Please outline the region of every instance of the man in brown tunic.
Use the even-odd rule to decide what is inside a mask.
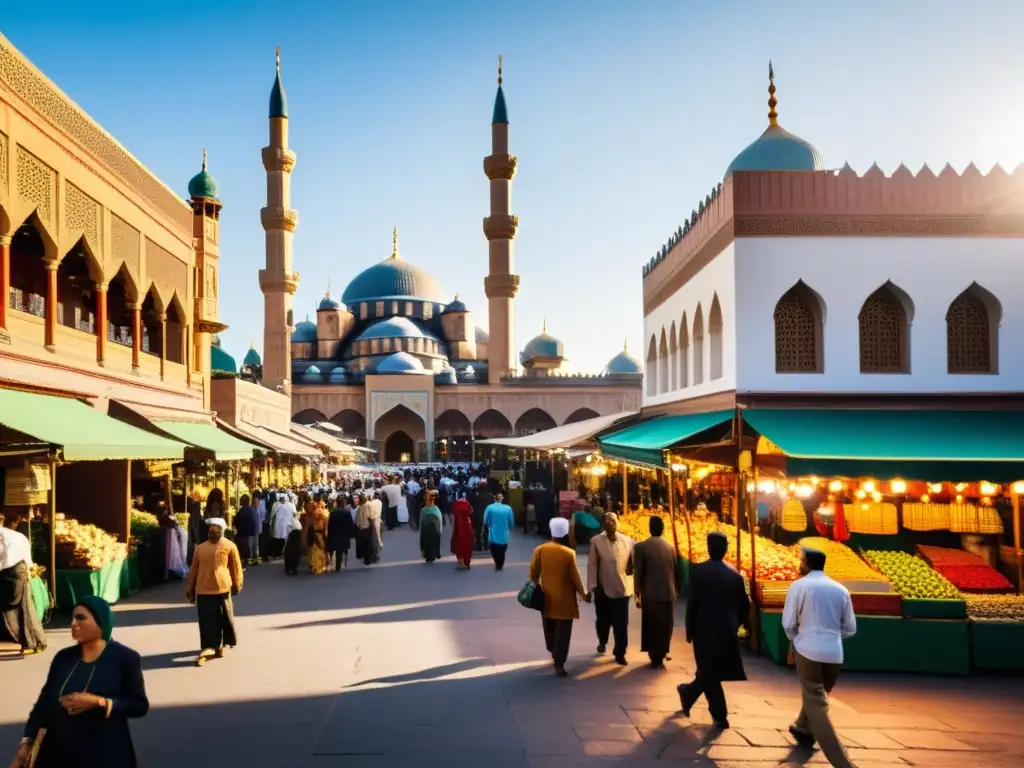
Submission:
[[[661,668],[665,659],[668,655],[673,631],[676,594],[675,574],[677,557],[674,547],[663,538],[664,523],[661,517],[655,516],[649,518],[650,538],[634,546],[634,591],[642,613],[641,636],[641,651],[648,653],[653,668]]]
[[[239,594],[243,581],[242,565],[238,550],[234,543],[222,536],[227,524],[221,517],[207,520],[209,539],[196,548],[188,577],[187,598],[197,605],[201,650],[196,662],[200,666],[210,657],[221,657],[225,646],[234,647],[237,643],[234,622],[232,596]]]

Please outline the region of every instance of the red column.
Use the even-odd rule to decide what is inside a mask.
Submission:
[[[57,281],[59,262],[46,262],[45,266],[47,273],[47,288],[45,312],[45,332],[44,341],[46,348],[50,351],[55,351],[55,339],[57,319]]]
[[[140,366],[141,336],[141,305],[136,305],[132,307],[132,368],[137,370]]]
[[[97,285],[96,302],[96,312],[97,358],[97,362],[101,367],[105,361],[105,355],[106,339],[108,331],[107,308],[107,285]]]
[[[11,235],[0,236],[0,328],[7,329],[7,315],[9,303],[10,289],[10,263]]]

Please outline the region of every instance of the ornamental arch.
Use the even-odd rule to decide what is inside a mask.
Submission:
[[[506,437],[513,434],[513,426],[506,416],[495,408],[489,408],[482,413],[473,421],[473,432],[476,438],[499,437]]]
[[[344,436],[366,438],[366,421],[364,415],[355,410],[351,409],[345,409],[331,416],[329,421],[342,429]]]
[[[467,416],[461,411],[457,409],[448,409],[439,415],[435,420],[434,433],[436,438],[449,437],[468,436],[473,433],[473,427],[471,422]]]
[[[901,289],[890,281],[880,287],[865,300],[858,317],[859,329],[860,369],[862,373],[909,373],[911,368],[910,331],[913,320],[914,308],[912,299]]]
[[[945,316],[947,336],[947,369],[950,374],[971,373],[998,373],[998,331],[1002,316],[1002,306],[993,294],[974,282],[951,302]]]
[[[533,407],[526,411],[516,420],[515,427],[515,431],[516,435],[526,435],[551,429],[557,426],[555,419],[546,411],[540,408]]]
[[[293,415],[292,421],[299,424],[313,424],[319,422],[325,422],[329,421],[324,413],[314,408],[308,408],[300,411]]]
[[[775,367],[777,373],[820,373],[824,372],[823,355],[823,338],[825,307],[821,296],[800,280],[781,297],[775,306],[773,318],[774,325]]]
[[[564,424],[571,424],[600,416],[599,412],[587,407],[581,407],[572,412],[565,420]]]
[[[657,366],[658,355],[656,337],[652,335],[648,348],[646,359],[645,372],[645,377],[646,393],[650,398],[658,394]]]

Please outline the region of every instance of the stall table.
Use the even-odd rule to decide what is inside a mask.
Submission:
[[[127,559],[122,558],[113,561],[97,570],[77,569],[57,569],[56,574],[56,601],[57,609],[63,612],[68,612],[83,598],[90,595],[98,595],[111,604],[116,603],[122,595],[122,578],[126,567]]]

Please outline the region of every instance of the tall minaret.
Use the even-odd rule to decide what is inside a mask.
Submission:
[[[290,189],[291,173],[297,157],[288,147],[288,118],[286,97],[281,78],[279,46],[276,52],[276,75],[269,101],[270,144],[262,150],[262,157],[267,176],[267,205],[261,211],[261,222],[266,234],[266,268],[259,272],[260,286],[265,298],[263,363],[264,367],[263,385],[289,393],[291,384],[291,334],[293,330],[292,300],[299,281],[299,274],[293,270],[292,239],[298,220],[298,212],[290,208]]]
[[[492,384],[498,383],[502,377],[514,373],[516,369],[514,338],[513,300],[519,288],[519,276],[513,273],[513,242],[518,226],[518,218],[511,214],[511,182],[516,172],[517,158],[508,153],[508,122],[506,105],[502,87],[502,56],[498,58],[498,85],[492,119],[492,154],[484,159],[484,171],[490,182],[490,215],[483,220],[483,227],[489,246],[489,269],[485,281],[485,291],[488,301],[489,334],[488,357],[488,380]]]

